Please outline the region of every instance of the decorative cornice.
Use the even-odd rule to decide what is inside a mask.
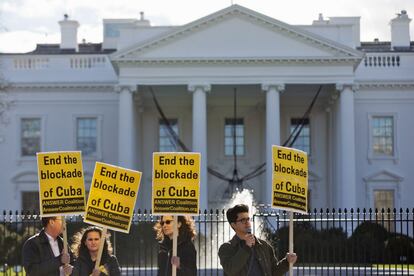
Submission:
[[[79,83],[73,82],[75,83],[13,83],[10,88],[14,90],[19,89],[32,90],[47,89],[77,89],[100,90],[104,89],[109,90],[113,90],[114,83]]]
[[[383,82],[373,81],[371,82],[359,82],[358,84],[360,88],[360,89],[365,88],[385,88],[390,89],[388,88],[409,89],[414,89],[414,83],[413,81],[409,82],[403,82],[405,81],[399,82],[391,82],[393,81],[387,82]]]
[[[188,89],[190,92],[194,92],[198,89],[204,90],[202,91],[204,92],[209,92],[211,89],[211,85],[209,84],[204,84],[206,83],[202,84],[194,83],[188,85]]]
[[[355,64],[360,58],[350,57],[324,57],[326,56],[316,57],[311,57],[237,57],[221,58],[223,57],[212,58],[192,57],[190,58],[186,57],[166,58],[136,58],[115,60],[114,62],[119,65],[138,64],[152,65],[187,64],[324,64],[322,65],[344,63]]]
[[[285,90],[285,84],[279,83],[265,83],[261,85],[261,89],[266,92],[273,88],[277,91],[281,93],[282,92]]]

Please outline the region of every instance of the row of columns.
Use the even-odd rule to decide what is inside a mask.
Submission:
[[[352,206],[356,206],[355,141],[354,100],[354,93],[352,85],[337,84],[336,88],[340,93],[339,113],[340,123],[339,130],[340,140],[339,151],[337,154],[340,167],[340,179],[341,195],[339,207]],[[193,93],[193,97],[192,112],[193,116],[192,125],[192,139],[194,152],[200,152],[202,157],[201,168],[200,207],[203,209],[207,208],[208,201],[207,150],[207,108],[206,93],[211,90],[211,86],[207,84],[196,84],[188,86],[188,90]],[[134,160],[136,141],[134,134],[134,110],[133,95],[138,88],[135,86],[118,86],[117,91],[119,94],[119,129],[118,152],[119,165],[128,168],[135,168]],[[272,198],[271,189],[272,170],[269,169],[272,162],[272,145],[280,145],[280,95],[285,89],[285,84],[263,84],[261,87],[266,94],[266,164],[267,164],[265,189],[262,189],[263,192],[262,197],[266,203],[270,203]]]

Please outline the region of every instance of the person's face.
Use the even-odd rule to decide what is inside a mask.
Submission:
[[[63,232],[63,217],[61,217],[59,216],[49,220],[48,228],[47,231],[51,236],[55,238]]]
[[[165,236],[168,236],[171,240],[173,237],[173,232],[174,220],[172,216],[170,216],[166,215],[168,216],[163,216],[160,222],[161,226],[162,226],[162,230]],[[181,223],[178,223],[178,229],[181,225]]]
[[[248,212],[238,213],[236,221],[231,223],[236,234],[240,235],[244,235],[249,231],[251,231],[251,226],[252,228],[251,221],[251,220]]]
[[[90,231],[92,232],[88,232],[85,242],[86,247],[88,248],[89,252],[98,252],[101,238],[100,233],[95,231]]]

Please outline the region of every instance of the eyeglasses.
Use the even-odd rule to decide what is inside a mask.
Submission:
[[[169,225],[169,223],[170,225],[173,220],[166,220],[164,221],[160,221],[160,225],[163,226],[165,224]]]
[[[246,224],[246,223],[251,221],[252,219],[249,217],[245,218],[243,218],[235,221],[237,224],[237,222],[241,222],[242,224]]]

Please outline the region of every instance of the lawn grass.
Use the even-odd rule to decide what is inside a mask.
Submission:
[[[23,270],[19,272],[15,272],[13,267],[11,267],[6,270],[8,271],[2,271],[1,269],[0,274],[0,276],[24,276],[26,275],[24,271],[25,270]]]
[[[380,270],[384,269],[385,270],[402,269],[406,270],[407,268],[411,270],[414,270],[414,264],[408,264],[410,265],[404,264],[374,264],[373,267]]]

